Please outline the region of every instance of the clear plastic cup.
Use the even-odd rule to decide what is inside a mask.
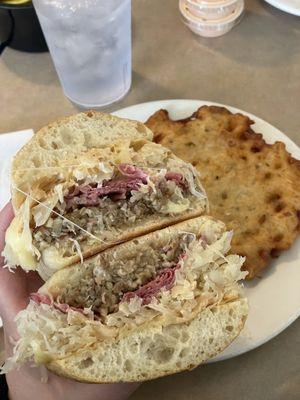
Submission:
[[[131,0],[33,0],[34,5],[62,86],[65,95],[74,103],[84,108],[99,108],[107,106],[122,99],[130,89],[131,81]]]

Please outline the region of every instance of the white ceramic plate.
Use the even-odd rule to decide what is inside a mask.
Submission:
[[[265,0],[266,2],[275,7],[285,12],[298,16],[300,16],[300,0]]]
[[[250,312],[244,329],[239,337],[221,354],[211,361],[218,361],[233,357],[248,351],[257,347],[274,337],[293,322],[300,314],[300,240],[298,240],[290,250],[284,253],[275,261],[261,280],[245,283],[245,291],[250,303]],[[187,117],[202,105],[223,105],[206,101],[186,100],[166,100],[140,104],[120,110],[114,113],[119,116],[139,120],[143,122],[152,114],[160,108],[167,109],[174,120]],[[25,143],[32,134],[29,132],[0,135],[0,175],[2,179],[0,183],[2,190],[0,200],[0,209],[3,204],[3,199],[9,196],[8,180],[6,171],[8,163],[19,147]],[[254,128],[257,132],[261,132],[268,143],[279,140],[285,143],[289,152],[295,157],[300,159],[300,149],[287,137],[276,128],[264,121],[250,114],[232,107],[224,106],[233,112],[241,112],[249,116],[255,123]]]
[[[256,348],[274,337],[291,324],[300,314],[300,239],[298,239],[291,249],[281,255],[278,259],[274,260],[262,279],[245,283],[245,291],[250,303],[250,312],[244,328],[239,337],[223,352],[211,361],[218,361],[228,359]],[[189,100],[168,100],[166,101],[158,101],[140,104],[122,109],[114,113],[115,115],[138,120],[143,122],[157,110],[163,108],[168,110],[172,119],[179,119],[188,117],[199,107],[205,104],[224,106],[233,112],[240,112],[249,116],[256,123],[252,126],[256,132],[261,132],[268,143],[272,143],[279,140],[285,143],[288,150],[294,157],[300,159],[300,148],[276,128],[256,116],[230,106],[203,101]]]

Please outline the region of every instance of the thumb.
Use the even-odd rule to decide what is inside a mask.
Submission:
[[[1,254],[4,248],[5,242],[5,233],[10,223],[14,216],[13,208],[12,207],[11,202],[10,202],[6,204],[6,206],[1,210],[0,215],[0,254]],[[4,263],[4,261],[3,257],[0,257],[0,266],[2,267]]]

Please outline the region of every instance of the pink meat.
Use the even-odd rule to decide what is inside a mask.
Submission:
[[[174,263],[172,267],[166,268],[158,273],[156,277],[151,281],[134,291],[128,292],[123,295],[122,302],[124,301],[129,302],[131,298],[137,296],[142,299],[142,305],[146,305],[150,303],[153,297],[155,297],[160,291],[163,288],[170,290],[173,286],[175,282],[175,271],[182,267],[182,262],[186,259],[187,255],[186,252],[182,252]]]
[[[137,296],[142,299],[142,305],[146,305],[150,303],[153,297],[158,294],[159,291],[163,288],[170,290],[174,284],[175,280],[175,268],[166,268],[156,276],[156,278],[148,283],[142,286],[138,289],[132,292],[128,292],[123,295],[122,301],[126,301],[129,302],[131,298]]]
[[[167,172],[165,176],[165,179],[168,180],[175,182],[178,186],[184,189],[188,188],[187,187],[187,184],[182,174],[181,173],[171,172]]]
[[[138,190],[141,185],[147,183],[149,175],[144,171],[134,166],[134,165],[122,163],[118,165],[118,169],[122,175],[120,178],[108,180],[103,182],[102,187],[98,187],[95,185],[82,185],[73,188],[65,198],[67,211],[68,210],[75,206],[98,206],[104,197],[108,197],[114,201],[125,199],[130,195],[133,190]],[[177,185],[183,189],[187,189],[187,184],[182,174],[174,172],[167,172],[165,176],[166,180],[174,181]]]
[[[34,301],[35,303],[40,304],[52,305],[53,307],[57,309],[63,313],[66,313],[71,310],[79,312],[83,314],[84,313],[82,308],[78,308],[69,306],[68,304],[55,302],[48,296],[43,294],[37,293],[33,293],[31,294],[30,295],[30,299]]]
[[[130,164],[129,164],[121,163],[123,164],[119,164],[118,168],[122,175],[131,178],[141,179],[144,184],[146,184],[149,175],[144,171]]]
[[[102,198],[106,196],[110,198],[115,201],[122,199],[126,199],[129,193],[130,194],[132,190],[138,190],[141,184],[142,183],[140,179],[135,178],[133,179],[123,179],[111,180],[103,183],[103,186],[98,188],[90,185],[82,186],[77,187],[77,191],[75,190],[70,194],[66,197],[67,209],[71,208],[73,205],[96,206],[100,204]]]
[[[92,206],[96,206],[100,204],[102,198],[106,196],[115,201],[125,199],[134,190],[138,190],[141,184],[146,184],[147,182],[148,174],[140,169],[128,164],[121,164],[117,167],[123,176],[121,178],[104,181],[102,187],[95,187],[95,185],[85,185],[74,187],[65,199],[67,204],[67,209],[71,208],[75,205]]]
[[[30,299],[34,301],[35,303],[40,304],[44,304],[51,305],[52,303],[52,301],[49,296],[38,293],[34,293],[30,294]]]

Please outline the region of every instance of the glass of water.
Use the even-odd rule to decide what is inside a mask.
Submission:
[[[130,89],[131,83],[131,0],[33,0],[34,5],[43,31],[65,95],[74,103],[84,108],[91,108],[104,107],[122,99]]]

